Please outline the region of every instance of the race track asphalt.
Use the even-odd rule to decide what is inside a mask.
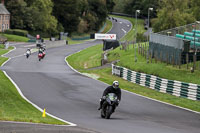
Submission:
[[[119,106],[109,120],[103,119],[100,117],[100,113],[97,109],[99,105],[99,100],[104,90],[108,85],[98,81],[79,74],[73,71],[64,61],[65,57],[78,51],[85,48],[101,43],[101,41],[94,41],[82,44],[74,45],[68,45],[60,47],[48,49],[46,58],[39,62],[36,53],[31,55],[30,59],[27,59],[23,56],[11,59],[2,69],[6,71],[8,75],[12,78],[19,87],[24,95],[31,101],[41,108],[46,108],[46,111],[58,117],[76,124],[80,127],[103,133],[200,133],[200,115],[192,112],[147,99],[125,91],[122,91],[122,100]],[[124,20],[119,19],[114,25],[110,33],[117,33],[120,38],[125,34],[122,29],[126,30],[124,26],[128,27],[127,24],[119,23],[119,22]],[[16,56],[14,51],[7,55],[10,57]],[[129,23],[127,21],[123,23]]]

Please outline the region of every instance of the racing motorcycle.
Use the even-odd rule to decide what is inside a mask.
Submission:
[[[28,59],[31,53],[30,49],[28,49],[24,55],[25,55],[27,59]]]
[[[116,94],[112,93],[109,93],[106,97],[106,98],[102,106],[101,115],[102,119],[103,118],[109,119],[111,115],[114,111],[116,107],[117,105],[118,107],[119,102]]]
[[[26,58],[29,58],[30,54],[28,53],[26,53]]]
[[[39,53],[38,54],[38,58],[40,62],[42,58],[43,59],[45,56],[45,52],[44,51]]]

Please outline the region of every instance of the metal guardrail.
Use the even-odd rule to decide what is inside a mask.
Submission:
[[[135,12],[133,15],[121,13],[113,12],[108,13],[111,15],[114,15],[123,16],[136,18],[135,16]],[[138,17],[137,15],[138,18],[145,19],[146,17],[139,15]]]

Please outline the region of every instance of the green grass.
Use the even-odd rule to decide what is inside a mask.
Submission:
[[[76,40],[72,40],[72,39],[68,37],[67,40],[68,40],[68,44],[71,45],[76,44],[80,44],[85,42],[85,40],[78,41]]]
[[[15,35],[5,34],[0,34],[3,36],[7,38],[9,42],[10,41],[13,42],[11,41],[16,42],[28,42],[29,38]]]
[[[112,27],[112,22],[111,21],[107,19],[106,22],[106,26],[102,32],[103,33],[107,33]]]
[[[122,16],[111,15],[109,15],[113,17],[120,18],[128,20],[132,23],[132,28],[124,37],[119,40],[124,41],[130,41],[135,40],[135,30],[136,32],[135,27],[136,29],[135,24],[136,22],[135,21],[136,19],[134,18]],[[143,33],[147,30],[144,29],[144,25],[142,24],[144,24],[144,20],[141,19],[137,19],[137,29],[137,33]]]
[[[92,39],[86,40],[72,40],[72,38],[80,38],[89,36],[91,35],[86,33],[82,34],[79,34],[76,33],[72,34],[72,37],[69,37],[67,38],[68,42],[69,45],[78,44],[85,43],[83,42],[88,41]],[[102,32],[103,33],[107,33],[112,27],[112,22],[110,20],[106,20],[106,26]]]
[[[67,58],[67,60],[72,67],[78,70],[83,73],[88,73],[98,75],[96,76],[100,78],[98,80],[102,81],[111,85],[114,80],[118,80],[120,83],[120,87],[125,90],[139,94],[145,96],[162,101],[175,105],[183,107],[196,111],[200,112],[200,103],[199,101],[195,101],[184,98],[177,97],[169,94],[161,93],[157,91],[148,88],[126,81],[119,77],[115,76],[112,75],[112,69],[110,68],[91,70],[84,69],[84,64],[88,62],[96,62],[99,64],[95,64],[91,63],[90,67],[93,67],[100,66],[100,58],[102,49],[102,45],[97,45],[90,48],[84,50]],[[162,70],[162,66],[155,66],[159,64],[150,64],[146,65],[144,60],[134,64],[133,49],[129,49],[127,52],[117,49],[109,53],[113,60],[114,59],[121,59],[119,66],[121,62],[122,63],[126,62],[127,68],[129,64],[133,65],[132,68],[136,67],[137,69],[141,69],[140,67],[144,68],[148,70],[148,66],[152,66],[150,68],[152,69],[157,68],[158,73]],[[92,54],[91,51],[95,50],[96,52]],[[84,58],[80,57],[84,56]],[[139,57],[139,61],[141,57]],[[172,68],[170,69],[174,69],[176,68]],[[161,65],[165,66],[162,64],[161,64]]]
[[[0,73],[0,116],[0,120],[9,121],[31,122],[36,123],[55,124],[67,125],[65,123],[55,119],[48,116],[47,115],[44,119],[42,116],[42,112],[41,112],[35,108],[30,104],[23,99],[19,94],[15,87],[11,82],[4,74],[1,70]],[[0,49],[0,55],[4,54],[10,50]],[[8,59],[4,57],[0,57],[0,64],[1,64]]]
[[[85,50],[79,53],[74,54],[74,55],[69,58],[69,62],[71,62],[71,65],[76,68],[76,69],[80,71],[88,68],[100,66],[101,65],[99,60],[101,60],[101,54],[100,54],[102,51],[102,44],[98,44],[100,45],[93,46],[89,48],[85,51]],[[76,60],[76,62],[73,61]]]
[[[200,75],[200,71],[196,71],[193,73],[189,72],[191,71],[184,68],[180,69],[177,67],[173,67],[172,65],[168,65],[165,63],[157,62],[156,64],[154,59],[152,63],[147,64],[147,60],[142,56],[138,54],[138,50],[136,50],[136,53],[138,60],[139,61],[135,62],[135,52],[132,45],[131,45],[127,51],[121,50],[118,48],[114,50],[109,52],[109,56],[108,57],[109,61],[111,61],[119,59],[121,61],[117,63],[117,65],[125,67],[135,71],[153,75],[172,80],[176,80],[184,82],[200,84],[199,75]]]

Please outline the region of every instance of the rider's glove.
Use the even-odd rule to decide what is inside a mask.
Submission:
[[[120,101],[119,98],[116,102],[117,107],[118,106]]]

